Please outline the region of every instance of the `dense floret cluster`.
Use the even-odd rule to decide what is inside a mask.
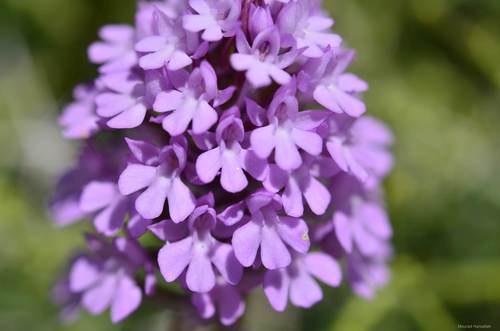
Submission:
[[[91,217],[96,233],[86,235],[88,250],[73,259],[67,275],[57,288],[56,297],[71,315],[79,306],[96,315],[110,307],[112,322],[120,322],[138,308],[144,299],[175,281],[186,291],[200,316],[207,319],[217,315],[222,324],[231,325],[245,313],[245,295],[252,289],[262,287],[272,308],[282,312],[289,303],[306,309],[323,299],[318,281],[336,288],[345,277],[356,294],[369,298],[387,282],[391,229],[383,204],[380,183],[392,168],[391,134],[383,124],[368,116],[360,96],[369,86],[347,70],[355,55],[331,29],[334,23],[315,0],[170,0],[138,3],[135,26],[111,25],[101,28],[99,41],[89,46],[89,61],[98,65],[99,76],[92,85],[76,87],[73,103],[67,106],[59,120],[66,138],[82,140],[82,150],[76,166],[60,179],[51,207],[56,222],[63,226]]]

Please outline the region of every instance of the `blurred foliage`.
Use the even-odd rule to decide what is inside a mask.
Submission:
[[[248,330],[349,330],[456,330],[458,324],[491,324],[493,329],[500,327],[500,134],[500,0],[326,0],[326,4],[337,21],[336,29],[359,54],[354,70],[372,85],[366,98],[371,114],[387,121],[397,137],[395,148],[397,167],[387,183],[387,198],[395,231],[396,256],[393,265],[393,281],[375,300],[368,302],[350,295],[347,287],[326,291],[325,300],[309,311],[291,310],[284,314],[273,313],[259,292],[252,296],[244,323]],[[50,289],[72,251],[82,245],[79,233],[88,227],[81,225],[60,231],[52,226],[45,211],[48,193],[55,177],[71,161],[76,145],[61,141],[56,124],[58,109],[70,99],[72,87],[79,82],[92,79],[95,68],[86,62],[86,47],[96,36],[97,29],[104,23],[131,22],[135,1],[101,0],[0,0],[0,147],[3,153],[0,162],[0,330],[5,331],[32,330],[163,330],[172,316],[165,312],[146,313],[151,307],[143,307],[129,322],[113,327],[106,316],[90,317],[84,314],[77,323],[67,326],[59,324],[56,308],[50,302]]]

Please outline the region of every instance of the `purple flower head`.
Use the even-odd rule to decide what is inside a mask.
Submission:
[[[301,53],[308,58],[319,58],[323,56],[327,48],[336,49],[341,45],[342,39],[337,35],[331,32],[330,30],[334,23],[334,20],[319,13],[315,8],[314,2],[310,1],[298,1],[294,2],[290,2],[281,10],[277,20],[277,24],[282,34],[289,34],[293,35],[297,43],[297,48],[305,50]]]
[[[186,151],[185,142],[181,139],[172,139],[171,144],[161,149],[149,143],[127,139],[130,150],[135,158],[135,161],[129,164],[120,176],[118,183],[121,194],[127,195],[144,190],[135,201],[135,207],[138,213],[145,219],[152,219],[160,216],[164,207],[165,200],[168,200],[170,218],[175,222],[180,222],[186,219],[194,209],[195,205],[194,198],[190,190],[182,181],[181,175],[186,163]]]
[[[98,69],[102,73],[106,73],[128,71],[137,64],[137,56],[134,47],[135,30],[132,26],[124,25],[107,25],[100,29],[99,35],[103,41],[95,42],[89,47],[88,54],[91,62],[103,65]]]
[[[228,283],[235,285],[240,281],[242,274],[242,267],[235,258],[231,245],[220,242],[212,235],[217,221],[215,212],[213,208],[213,196],[200,198],[198,205],[187,221],[188,235],[180,240],[170,241],[159,251],[158,262],[163,276],[168,283],[177,279],[187,269],[185,277],[188,288],[194,292],[205,293],[211,291],[216,283],[216,275],[213,266]],[[170,219],[162,222],[164,238],[168,240],[170,236],[175,236],[175,230],[169,223]]]
[[[196,162],[196,172],[203,183],[211,183],[220,171],[221,177],[221,185],[226,191],[234,193],[241,191],[249,184],[243,170],[247,171],[253,175],[258,177],[263,171],[265,167],[265,162],[255,156],[253,152],[242,148],[241,143],[244,138],[244,127],[237,108],[233,108],[226,112],[219,124],[213,137],[217,147],[205,152],[199,156]]]
[[[251,134],[251,144],[253,149],[258,156],[262,158],[268,158],[274,149],[275,152],[274,157],[276,162],[279,167],[285,170],[293,170],[298,168],[302,163],[302,158],[299,152],[298,147],[312,155],[318,155],[321,153],[323,146],[322,138],[314,131],[326,118],[328,114],[322,111],[299,111],[299,105],[295,95],[295,85],[293,81],[291,85],[280,88],[276,93],[267,111],[268,125],[255,129]],[[263,110],[256,104],[251,102],[248,104],[249,112],[258,112]]]
[[[95,100],[97,107],[97,114],[102,117],[107,118],[112,118],[107,121],[107,125],[111,128],[119,129],[134,128],[139,126],[144,120],[146,116],[147,108],[144,97],[145,93],[145,87],[143,81],[128,72],[121,72],[106,75],[102,77],[102,83],[107,89],[96,96]]]
[[[353,60],[355,55],[355,51],[341,51],[329,50],[322,58],[310,61],[305,70],[301,76],[301,90],[306,93],[312,90],[313,99],[326,108],[335,113],[344,113],[354,117],[360,117],[366,110],[366,105],[359,99],[357,94],[367,90],[368,86],[365,82],[353,74],[347,73],[345,71]]]
[[[187,31],[194,32],[202,32],[202,38],[206,41],[214,42],[221,40],[224,36],[228,37],[234,35],[236,30],[241,9],[241,5],[240,0],[189,0],[189,5],[193,13],[184,15],[183,20],[183,26]]]
[[[73,102],[67,106],[59,120],[66,138],[82,140],[83,152],[77,165],[60,180],[50,206],[57,224],[66,225],[84,218],[93,218],[94,231],[109,238],[88,236],[89,253],[76,258],[68,279],[61,281],[59,302],[71,318],[80,306],[96,315],[110,307],[113,322],[120,321],[138,308],[145,294],[152,294],[159,273],[162,291],[177,283],[203,319],[217,317],[223,325],[231,325],[244,315],[246,294],[261,286],[274,310],[283,311],[290,300],[293,305],[307,309],[323,299],[318,280],[335,288],[346,278],[355,293],[369,299],[388,281],[392,231],[382,198],[381,184],[392,168],[392,135],[382,123],[364,115],[366,108],[360,96],[369,86],[348,70],[356,52],[345,47],[340,36],[331,31],[334,21],[321,8],[321,1],[287,0],[140,0],[133,25],[107,25],[99,32],[102,40],[89,46],[89,58],[100,66],[93,86],[76,88]],[[148,240],[147,232],[161,240]]]
[[[98,92],[96,87],[92,86],[85,86],[81,85],[74,89],[74,95],[75,101],[67,105],[59,119],[59,123],[63,128],[63,136],[70,139],[84,139],[89,137],[98,131],[99,127],[99,117],[96,113],[95,97]]]
[[[192,63],[191,57],[187,54],[188,48],[187,40],[188,36],[184,33],[179,21],[174,18],[169,17],[167,12],[162,11],[160,7],[156,7],[153,13],[152,24],[153,35],[144,37],[136,43],[135,50],[140,53],[139,66],[145,70],[159,69],[165,67],[173,71],[184,68]]]
[[[134,275],[146,262],[143,252],[138,244],[125,238],[118,238],[111,244],[103,241],[97,237],[89,237],[91,254],[82,256],[75,261],[71,268],[69,276],[70,291],[81,294],[81,306],[94,315],[100,314],[109,307],[111,308],[111,318],[114,324],[125,318],[138,308],[142,300],[142,291],[134,279]]]
[[[274,270],[268,270],[265,275],[264,282],[264,291],[272,307],[278,311],[284,311],[287,305],[289,296],[291,301],[296,306],[305,308],[309,308],[321,300],[323,296],[322,291],[315,279],[318,279],[330,286],[335,287],[339,286],[341,281],[341,272],[340,267],[336,261],[328,255],[320,252],[314,252],[301,255],[296,255],[291,263],[288,267]]]
[[[295,251],[300,253],[304,253],[308,251],[310,246],[310,242],[308,234],[308,227],[303,219],[277,215],[282,207],[281,201],[277,195],[264,191],[260,191],[255,193],[247,199],[246,205],[251,215],[248,222],[237,229],[234,233],[232,240],[232,244],[237,258],[243,266],[248,267],[252,265],[256,260],[257,254],[260,247],[260,255],[262,263],[266,269],[271,270],[286,267],[291,263],[292,257],[291,251]]]
[[[200,134],[205,132],[217,122],[218,114],[214,108],[226,102],[231,96],[234,90],[230,88],[220,92],[217,87],[217,76],[213,68],[208,62],[204,61],[200,66],[193,71],[189,77],[179,73],[179,79],[182,83],[175,89],[165,92],[159,94],[154,104],[153,108],[158,112],[172,112],[163,119],[163,128],[173,136],[183,134],[187,129],[191,121],[193,122],[192,126],[194,134]]]
[[[340,169],[357,177],[359,180],[364,182],[371,178],[377,180],[381,179],[387,175],[392,167],[392,157],[389,148],[393,140],[392,135],[388,129],[380,122],[370,117],[363,117],[356,120],[344,115],[333,115],[330,120],[326,146],[329,153]]]
[[[277,28],[274,26],[260,32],[253,41],[252,47],[250,46],[243,32],[239,31],[237,34],[237,47],[238,53],[231,54],[231,63],[233,68],[238,71],[245,71],[247,80],[256,88],[270,86],[273,80],[279,84],[284,85],[289,83],[291,79],[291,75],[283,70],[292,64],[297,54],[295,44],[288,38],[282,38]],[[288,49],[285,53],[280,52],[283,49]]]

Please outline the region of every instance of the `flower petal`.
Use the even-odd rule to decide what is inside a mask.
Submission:
[[[183,221],[191,214],[195,207],[195,203],[194,198],[191,192],[187,186],[183,183],[179,177],[175,177],[172,181],[172,185],[168,193],[168,200],[170,217],[174,222],[178,223]]]
[[[121,194],[125,195],[129,195],[150,185],[155,179],[157,170],[156,167],[147,166],[139,164],[129,164],[119,177],[118,184]]]
[[[261,225],[253,221],[251,221],[236,230],[233,235],[232,241],[232,245],[234,249],[235,254],[238,260],[243,266],[248,267],[254,263],[257,253],[259,247],[261,242]]]
[[[122,276],[118,282],[115,295],[111,307],[111,319],[113,323],[117,323],[121,321],[127,317],[138,308],[141,302],[142,298],[142,294],[141,290],[133,280],[127,276]]]
[[[274,227],[264,226],[262,230],[261,257],[263,265],[268,269],[272,270],[280,268],[287,267],[291,262],[291,255],[286,246],[283,242],[277,231]]]
[[[304,258],[305,265],[309,273],[323,282],[333,287],[336,287],[340,285],[342,276],[340,267],[338,263],[330,256],[326,254],[318,252],[310,253]]]
[[[158,264],[160,268],[160,271],[166,281],[171,282],[175,281],[189,264],[192,256],[192,247],[193,241],[191,237],[188,237],[183,240],[167,244],[160,249],[158,256]]]
[[[278,270],[270,270],[266,272],[264,279],[264,291],[268,300],[271,305],[275,310],[280,312],[284,311],[287,305],[289,288],[290,284],[290,280],[284,269],[280,269]]]

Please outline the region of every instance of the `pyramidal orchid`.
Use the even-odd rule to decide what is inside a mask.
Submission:
[[[100,40],[88,47],[89,61],[97,65],[98,76],[92,83],[75,88],[74,99],[64,110],[59,120],[64,137],[81,141],[82,150],[75,166],[60,178],[49,207],[58,226],[64,226],[87,219],[95,234],[86,234],[87,250],[76,256],[55,291],[55,298],[70,319],[80,307],[92,314],[101,314],[109,307],[113,323],[121,322],[148,300],[157,303],[179,297],[202,319],[216,318],[223,326],[235,323],[245,314],[247,294],[261,287],[272,309],[282,312],[290,304],[307,309],[323,299],[322,283],[335,288],[345,280],[359,296],[371,299],[388,280],[392,230],[384,205],[381,184],[394,165],[390,149],[394,138],[384,124],[367,115],[362,95],[369,85],[348,70],[355,54],[332,29],[334,22],[315,0],[250,0],[159,0],[139,1],[134,25],[107,25],[99,31]]]

